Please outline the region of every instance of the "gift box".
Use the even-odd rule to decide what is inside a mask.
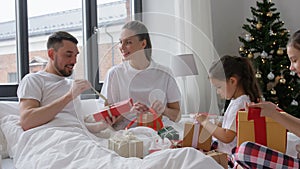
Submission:
[[[187,122],[184,126],[184,135],[182,145],[184,147],[194,147],[194,148],[206,151],[209,151],[211,147],[212,138],[211,134],[198,123]]]
[[[171,142],[171,147],[169,148],[182,148],[182,141],[184,140],[170,140]]]
[[[175,130],[172,126],[169,126],[165,127],[158,131],[158,135],[162,138],[164,139],[165,137],[171,140],[179,140],[179,132]]]
[[[216,151],[213,150],[213,151],[206,152],[205,154],[211,157],[219,164],[225,169],[229,168],[228,167],[228,161],[227,154],[225,153],[223,153]]]
[[[242,110],[237,113],[237,143],[238,147],[242,142],[249,141],[258,143],[279,151],[283,153],[285,153],[286,149],[287,132],[285,127],[284,127],[275,121],[270,118],[266,117],[261,117],[260,114],[260,109],[256,108],[255,109],[251,108],[248,112]]]
[[[100,112],[93,114],[93,116],[96,122],[97,122],[103,119],[104,118],[108,117],[112,118],[112,116],[116,116],[116,117],[124,113],[126,113],[130,111],[133,105],[133,102],[131,98],[127,100],[126,100],[116,103],[113,104],[108,106],[105,106]]]
[[[148,113],[141,113],[137,115],[137,125],[140,126],[144,126],[149,127],[157,131],[163,128],[163,124],[161,118],[163,117],[156,115],[158,114]]]
[[[129,132],[121,134],[119,133],[116,134],[108,140],[108,148],[115,151],[117,153],[121,156],[124,157],[128,158],[129,157],[135,157],[142,158],[143,156],[143,142],[136,138],[132,133]]]

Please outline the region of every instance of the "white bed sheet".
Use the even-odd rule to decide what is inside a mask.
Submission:
[[[2,169],[17,169],[14,167],[13,160],[10,158],[5,158],[7,159],[2,159],[2,164],[1,162]]]
[[[111,150],[107,149],[107,139],[100,138],[96,137],[87,131],[80,123],[76,124],[68,124],[66,120],[60,120],[56,119],[48,125],[44,125],[24,132],[18,123],[19,116],[7,114],[1,118],[1,128],[7,140],[7,144],[9,155],[14,159],[4,159],[2,165],[3,169],[17,168],[24,169],[44,169],[42,168],[53,169],[61,168],[68,169],[95,169],[99,168],[104,169],[124,169],[128,168],[133,169],[153,169],[163,168],[166,169],[191,169],[195,168],[199,169],[204,168],[216,169],[223,168],[211,158],[205,155],[199,151],[192,148],[170,149],[160,151],[150,154],[142,159],[136,158],[125,158],[120,156]],[[54,124],[59,127],[50,127]]]

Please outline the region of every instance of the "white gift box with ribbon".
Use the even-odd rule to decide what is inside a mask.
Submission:
[[[117,153],[121,156],[124,157],[128,158],[129,157],[135,157],[142,158],[143,156],[143,143],[141,140],[137,139],[135,135],[132,132],[126,131],[122,132],[118,132],[108,140],[108,148],[115,151]]]

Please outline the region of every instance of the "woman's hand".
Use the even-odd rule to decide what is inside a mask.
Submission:
[[[145,113],[149,111],[149,109],[146,105],[139,102],[135,102],[137,103],[134,103],[132,108],[131,111],[133,113]]]
[[[278,106],[271,102],[262,102],[258,103],[252,103],[246,104],[246,109],[249,110],[249,108],[261,108],[261,116],[264,116],[271,117],[275,114],[273,113],[277,113],[279,112],[278,109],[279,109]]]
[[[163,114],[165,110],[166,106],[165,108],[165,104],[164,106],[161,101],[157,100],[156,100],[152,103],[151,108],[153,109],[159,114]]]

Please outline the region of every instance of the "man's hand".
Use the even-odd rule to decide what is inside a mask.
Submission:
[[[76,98],[78,96],[83,92],[86,90],[91,88],[91,85],[89,81],[81,79],[76,79],[78,80],[74,80],[74,81],[71,88],[68,93],[69,94],[72,96],[72,99]]]

